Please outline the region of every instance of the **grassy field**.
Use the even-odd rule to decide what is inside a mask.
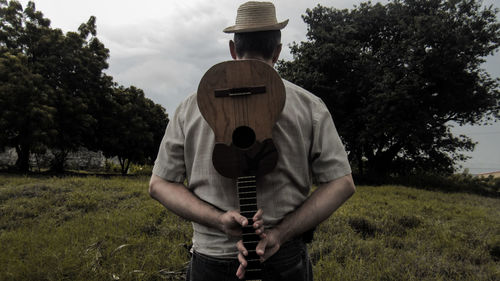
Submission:
[[[191,225],[167,211],[147,194],[147,177],[127,178],[65,177],[61,178],[0,175],[0,280],[180,280],[189,257],[186,247],[190,243]],[[453,194],[427,191],[398,186],[386,186],[376,187],[360,186],[353,198],[317,229],[314,242],[310,246],[310,254],[314,264],[315,280],[500,280],[500,199],[460,193]]]

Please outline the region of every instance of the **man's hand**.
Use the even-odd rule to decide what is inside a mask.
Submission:
[[[242,231],[241,227],[248,225],[248,219],[243,216],[236,210],[232,210],[224,213],[219,216],[220,229],[229,236],[233,236],[236,237],[241,236]],[[263,219],[262,218],[263,211],[260,208],[256,213],[253,218],[253,226],[256,230],[256,234],[262,234],[264,231]]]
[[[326,219],[348,199],[355,191],[355,186],[350,174],[321,185],[299,208],[285,216],[285,217],[278,225],[262,234],[261,239],[256,248],[256,253],[261,256],[261,261],[264,261],[276,253],[282,244],[316,226]],[[239,252],[238,257],[240,264],[236,274],[240,279],[243,278],[247,263],[245,257],[249,254],[240,240],[237,245]]]
[[[281,245],[281,242],[279,238],[279,233],[275,228],[270,230],[266,231],[260,235],[261,239],[256,248],[256,252],[260,257],[260,261],[263,262],[276,253],[279,249]],[[244,279],[245,270],[247,263],[245,256],[247,256],[248,252],[243,243],[241,239],[237,244],[238,252],[239,250],[238,257],[240,264],[236,274],[239,279]]]

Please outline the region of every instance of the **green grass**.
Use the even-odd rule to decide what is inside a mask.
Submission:
[[[191,240],[191,225],[167,211],[147,194],[148,177],[126,178],[67,177],[61,178],[0,175],[0,280],[119,280],[183,280],[182,274],[189,256],[185,247]],[[500,280],[500,199],[460,193],[442,193],[397,186],[368,187],[360,186],[355,195],[328,220],[319,226],[310,247],[310,254],[314,264],[315,280]]]
[[[35,178],[7,177],[0,177],[0,280],[113,280],[113,275],[121,280],[154,280],[176,276],[167,272],[182,270],[189,255],[182,245],[190,241],[190,224],[169,213],[160,205],[151,199],[147,193],[147,178],[115,178],[107,179],[91,177],[85,178]]]

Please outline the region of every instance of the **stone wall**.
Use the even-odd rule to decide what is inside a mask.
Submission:
[[[84,148],[77,151],[69,153],[65,163],[65,169],[82,170],[92,170],[103,169],[105,166],[106,158],[101,151],[97,152],[91,151]],[[44,155],[36,154],[32,154],[30,157],[30,167],[34,170],[50,168],[50,163],[54,156],[51,151],[47,151]],[[17,158],[17,154],[14,148],[10,148],[0,154],[0,168],[5,168],[15,165]]]
[[[16,162],[17,158],[17,154],[14,148],[9,148],[11,149],[6,149],[4,152],[0,153],[0,168],[5,168],[10,166],[14,166]]]

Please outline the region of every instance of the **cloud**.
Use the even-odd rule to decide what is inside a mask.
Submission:
[[[110,51],[108,74],[114,77],[115,81],[124,86],[134,85],[144,90],[147,97],[164,106],[171,115],[179,103],[188,95],[196,90],[199,81],[206,70],[215,63],[230,59],[227,41],[233,37],[222,32],[224,28],[234,24],[237,7],[245,1],[223,0],[214,1],[194,0],[175,1],[137,0],[71,0],[35,0],[37,9],[42,11],[52,22],[52,26],[67,31],[74,31],[92,15],[96,16],[98,37]],[[279,21],[289,19],[289,24],[283,32],[282,39],[284,46],[281,58],[292,59],[287,44],[306,40],[306,26],[301,17],[307,8],[313,8],[318,4],[343,9],[349,9],[365,0],[320,0],[313,2],[306,0],[283,1],[274,1]],[[500,77],[500,53],[495,53],[484,66],[493,77]],[[497,0],[484,0],[485,5],[498,5]],[[482,140],[483,135],[478,135],[476,141],[490,143]],[[22,0],[24,7],[29,0]],[[500,137],[495,135],[496,144]],[[478,151],[482,151],[478,145]]]
[[[234,23],[237,7],[245,1],[226,0],[212,1],[195,0],[183,1],[159,1],[151,0],[135,1],[129,0],[103,1],[97,0],[77,1],[55,0],[37,0],[37,6],[52,22],[52,26],[60,28],[66,31],[75,30],[92,15],[96,15],[98,36],[110,50],[111,56],[107,73],[113,76],[117,82],[125,86],[134,85],[145,90],[147,96],[164,106],[168,112],[173,112],[183,98],[196,89],[199,79],[210,66],[218,62],[230,59],[226,42],[233,36],[223,33],[222,29]],[[325,0],[314,2],[305,0],[289,1],[275,1],[278,21],[289,19],[289,24],[283,32],[283,44],[282,58],[291,59],[288,46],[291,42],[305,41],[306,27],[301,17],[307,8],[312,8],[318,4],[339,8],[351,8],[362,1],[356,0]],[[496,63],[500,58],[498,53],[489,59],[485,67],[493,76],[500,77],[500,64]],[[494,0],[486,0],[484,4],[493,4]],[[26,6],[27,0],[21,2]]]
[[[185,1],[164,1],[144,0],[139,2],[130,0],[110,1],[89,0],[85,1],[37,0],[37,8],[52,20],[52,26],[60,28],[66,31],[75,30],[92,15],[96,16],[98,36],[110,51],[109,69],[105,72],[114,77],[116,82],[125,86],[135,85],[145,90],[146,95],[164,106],[168,112],[173,112],[182,99],[195,90],[204,72],[215,63],[230,59],[228,48],[228,41],[233,36],[222,32],[223,28],[234,24],[237,7],[245,1],[224,0],[214,1],[193,0]],[[289,19],[289,24],[283,33],[284,48],[282,52],[282,58],[291,59],[288,44],[294,41],[299,42],[305,39],[306,27],[301,18],[307,8],[311,8],[316,5],[306,0],[295,0],[292,5],[290,1],[275,1],[278,20]],[[356,1],[350,0],[318,1],[323,5],[341,8],[351,8]],[[25,5],[28,1],[20,1]]]
[[[173,112],[182,99],[195,90],[200,79],[206,69],[218,62],[230,59],[227,50],[227,40],[221,31],[227,23],[227,19],[220,16],[221,10],[213,6],[198,10],[194,9],[193,2],[187,5],[176,4],[176,14],[170,13],[169,20],[152,19],[142,20],[140,24],[134,23],[119,25],[104,26],[101,30],[103,43],[111,50],[110,67],[108,73],[114,77],[115,81],[125,86],[134,85],[143,89],[150,98],[163,105],[169,112]]]

